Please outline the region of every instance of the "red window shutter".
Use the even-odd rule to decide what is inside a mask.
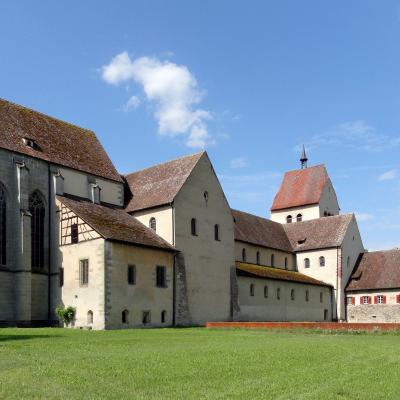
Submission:
[[[400,303],[400,295],[397,295],[397,303]]]
[[[383,304],[386,304],[386,296],[383,296]]]
[[[377,304],[378,302],[378,296],[374,296],[374,304]]]
[[[368,296],[368,304],[372,304],[371,301],[371,296]]]
[[[364,296],[361,296],[360,299],[360,305],[363,305],[363,302]]]
[[[352,305],[355,305],[355,297],[352,297],[351,300]]]

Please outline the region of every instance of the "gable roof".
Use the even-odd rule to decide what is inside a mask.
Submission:
[[[368,252],[364,253],[350,279],[346,290],[351,291],[363,290],[400,288],[400,250],[395,250]]]
[[[331,285],[308,276],[303,274],[296,271],[292,271],[271,267],[260,266],[253,264],[241,262],[236,262],[236,271],[239,276],[253,276],[262,278],[278,280],[287,281],[298,283],[310,284],[320,286],[324,286],[331,287]]]
[[[289,171],[285,173],[284,177],[279,190],[274,199],[271,211],[274,211],[303,206],[317,204],[320,202],[324,187],[329,179],[326,169],[324,165],[319,165],[298,170]]]
[[[4,100],[0,98],[0,148],[20,153],[74,169],[112,180],[122,182],[122,180],[101,144],[93,132],[29,109]],[[23,138],[34,140],[37,148],[32,148],[24,144]]]
[[[295,252],[316,249],[337,247],[341,246],[350,223],[354,216],[353,214],[347,214],[343,215],[331,216],[300,222],[282,224],[287,235],[292,247]]]
[[[282,224],[244,212],[232,209],[232,214],[234,218],[234,236],[235,240],[249,243],[269,248],[290,252],[292,252],[292,248]]]
[[[104,239],[108,239],[128,243],[144,246],[163,249],[163,250],[174,251],[174,248],[151,229],[145,226],[134,217],[122,210],[107,207],[82,200],[73,199],[62,196],[56,196],[60,201],[101,235]]]
[[[128,174],[125,178],[131,192],[131,197],[126,206],[126,211],[131,212],[172,203],[174,199],[191,173],[193,169],[205,152],[200,152],[195,154],[183,157],[147,168],[143,170]]]

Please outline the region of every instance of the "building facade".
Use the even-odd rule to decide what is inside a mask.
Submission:
[[[272,205],[270,219],[231,209],[207,153],[202,152],[157,165],[123,176],[119,174],[93,132],[0,99],[0,324],[21,326],[56,324],[56,306],[72,306],[77,310],[73,326],[97,329],[111,329],[189,325],[203,325],[208,321],[329,321],[333,320],[370,321],[397,321],[400,305],[399,260],[395,252],[365,253],[354,214],[342,215],[333,185],[324,165],[306,168],[306,156],[304,150],[301,169],[287,172]],[[373,286],[371,274],[386,277]]]

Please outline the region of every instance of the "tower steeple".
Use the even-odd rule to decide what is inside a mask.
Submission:
[[[305,147],[303,143],[301,156],[300,160],[301,164],[301,169],[307,168],[307,163],[308,159],[306,153]]]

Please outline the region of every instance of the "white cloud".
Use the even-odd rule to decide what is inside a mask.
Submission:
[[[196,79],[186,66],[177,64],[167,61],[161,61],[154,57],[142,57],[132,60],[127,52],[122,52],[114,57],[109,64],[102,67],[102,78],[109,84],[117,85],[123,82],[133,81],[141,85],[146,99],[155,106],[154,116],[158,124],[158,130],[161,135],[170,136],[185,135],[189,147],[203,148],[216,143],[209,133],[206,122],[212,117],[210,112],[197,107],[204,95],[199,89]]]
[[[123,111],[128,112],[135,109],[139,106],[141,102],[138,96],[131,96],[127,102],[123,107]]]
[[[242,157],[239,157],[232,159],[230,163],[231,168],[236,169],[240,168],[244,168],[244,167],[248,166],[248,162],[246,158]]]
[[[311,138],[306,144],[307,149],[310,150],[323,146],[339,146],[353,150],[361,150],[369,152],[378,152],[394,148],[400,146],[400,136],[391,136],[378,133],[375,127],[362,120],[357,120],[340,124],[328,131],[320,134],[314,135]],[[302,146],[296,146],[295,151],[299,151]]]
[[[359,222],[363,222],[371,220],[373,217],[373,215],[368,213],[356,213],[356,217]]]
[[[379,181],[393,180],[393,179],[397,178],[397,171],[396,169],[392,169],[380,175],[378,178]]]

